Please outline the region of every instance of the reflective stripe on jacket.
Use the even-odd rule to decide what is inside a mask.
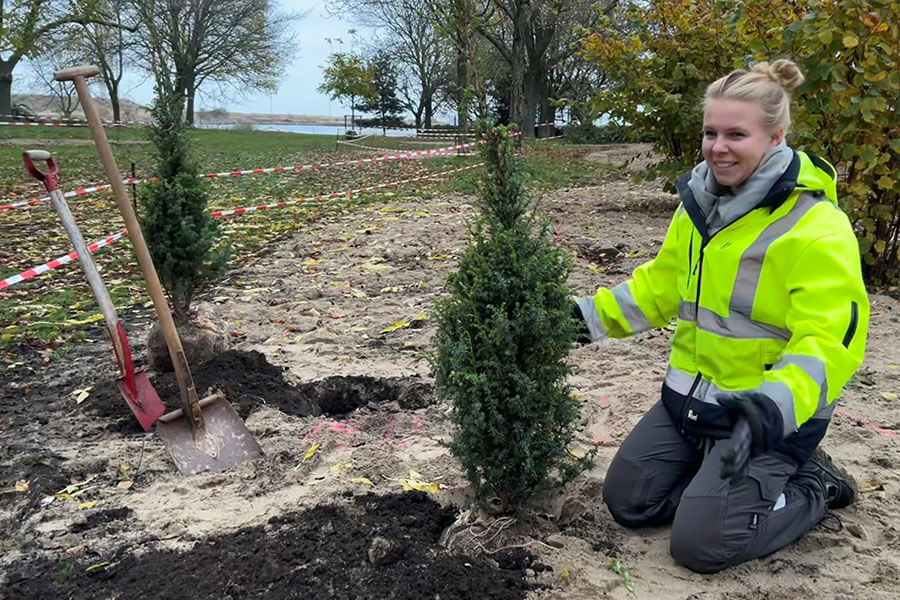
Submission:
[[[862,278],[858,244],[846,215],[837,206],[834,169],[826,161],[797,151],[791,164],[765,197],[748,212],[710,237],[703,215],[683,177],[677,186],[682,202],[672,219],[659,255],[636,269],[631,279],[609,290],[601,289],[593,296],[578,300],[593,340],[627,336],[677,320],[662,398],[684,433],[722,437],[731,429],[730,419],[712,397],[718,391],[759,390],[772,399],[782,414],[785,441],[804,439],[801,455],[810,454],[823,434],[841,390],[863,360],[870,307]]]

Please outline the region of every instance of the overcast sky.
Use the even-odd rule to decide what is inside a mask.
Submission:
[[[326,38],[341,38],[348,46],[349,40],[348,29],[363,30],[359,27],[336,18],[326,17],[324,2],[311,0],[279,0],[282,8],[289,12],[305,12],[306,16],[294,24],[296,45],[295,53],[277,92],[273,95],[258,93],[241,97],[234,92],[229,100],[220,98],[216,89],[201,90],[201,95],[196,104],[197,109],[210,109],[223,106],[233,112],[282,113],[316,115],[342,115],[350,112],[337,102],[316,91],[322,80],[322,66],[331,50]],[[150,82],[134,76],[127,77],[121,89],[122,96],[144,105],[151,103],[153,90]],[[27,64],[23,60],[14,73],[13,93],[32,91],[22,87],[31,78]],[[360,34],[361,38],[372,36],[370,32]]]

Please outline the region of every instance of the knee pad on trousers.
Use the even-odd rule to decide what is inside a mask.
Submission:
[[[624,459],[616,458],[611,464],[607,472],[603,488],[603,500],[616,522],[627,527],[633,527],[654,526],[665,523],[671,520],[671,515],[660,516],[660,505],[650,505],[649,495],[650,485],[652,481],[652,471],[640,467]]]

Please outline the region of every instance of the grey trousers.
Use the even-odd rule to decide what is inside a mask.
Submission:
[[[706,455],[694,443],[680,434],[661,401],[650,409],[623,442],[609,467],[603,489],[603,498],[615,520],[628,527],[657,526],[672,523],[670,553],[677,562],[696,572],[711,573],[776,551],[804,534],[823,518],[825,510],[825,492],[819,479],[787,456],[772,452],[752,458],[747,477],[733,485],[719,477],[722,443],[718,441]]]

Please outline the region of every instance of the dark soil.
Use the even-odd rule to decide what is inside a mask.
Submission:
[[[387,496],[357,495],[344,504],[318,506],[307,511],[275,517],[262,526],[198,542],[189,553],[147,549],[137,554],[130,545],[83,563],[66,556],[55,561],[45,558],[26,558],[10,566],[6,576],[5,596],[8,600],[93,598],[218,599],[312,600],[322,598],[356,600],[493,599],[510,600],[523,598],[532,586],[524,580],[526,567],[538,571],[545,568],[524,551],[496,555],[493,560],[450,555],[437,545],[440,534],[456,517],[453,508],[443,508],[421,492]],[[86,569],[108,561],[108,565]]]
[[[261,405],[276,408],[287,414],[298,416],[314,416],[324,414],[331,416],[343,416],[357,408],[395,401],[404,409],[417,409],[433,404],[433,387],[419,378],[332,377],[296,386],[285,381],[283,375],[284,369],[268,362],[262,353],[255,351],[246,352],[232,349],[190,369],[198,393],[202,398],[210,388],[220,388],[243,420]],[[84,407],[97,413],[110,430],[126,433],[135,433],[142,430],[122,398],[114,381],[106,381],[96,385]],[[170,410],[180,407],[180,395],[174,373],[156,374],[152,381],[153,387]]]
[[[79,533],[93,529],[111,522],[128,519],[133,513],[132,509],[125,507],[97,511],[90,514],[85,520],[74,523],[69,529],[70,533]]]

